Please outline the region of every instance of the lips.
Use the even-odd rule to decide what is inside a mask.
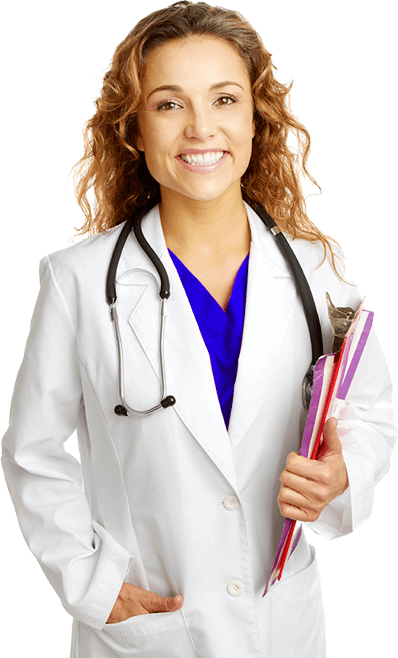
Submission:
[[[225,149],[223,149],[219,147],[213,147],[211,148],[203,149],[187,148],[180,151],[180,155],[195,154],[204,154],[208,152],[225,152]]]

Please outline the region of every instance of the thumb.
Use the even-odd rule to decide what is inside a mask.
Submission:
[[[151,601],[153,610],[150,612],[169,612],[177,610],[181,607],[183,602],[183,598],[181,594],[174,597],[166,597],[156,596],[156,600]]]
[[[331,416],[326,422],[324,426],[323,433],[323,440],[318,456],[318,460],[322,460],[322,458],[331,453],[338,454],[342,453],[342,445],[337,433],[337,419]]]
[[[183,601],[183,597],[180,593],[174,597],[167,597],[163,598],[164,612],[173,611],[179,609],[182,605]]]

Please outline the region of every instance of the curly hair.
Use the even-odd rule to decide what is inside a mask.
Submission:
[[[182,0],[143,18],[117,47],[109,69],[104,78],[101,94],[95,102],[96,112],[86,125],[84,132],[85,154],[75,166],[75,193],[86,220],[79,233],[98,233],[124,222],[136,207],[152,200],[160,199],[159,185],[150,174],[146,165],[144,153],[137,150],[138,127],[137,114],[143,100],[141,86],[145,71],[146,58],[149,52],[170,40],[185,38],[192,35],[213,36],[227,41],[237,52],[246,64],[252,88],[254,110],[255,132],[249,165],[241,181],[243,199],[251,206],[262,205],[285,233],[311,241],[320,241],[324,249],[324,261],[329,250],[336,273],[335,256],[330,242],[336,242],[321,233],[308,218],[299,175],[307,176],[321,193],[321,188],[309,173],[306,166],[310,150],[310,136],[306,129],[290,111],[288,95],[293,84],[283,85],[274,78],[271,57],[258,34],[241,14],[233,10]],[[290,132],[297,136],[298,154],[288,147],[287,142]],[[91,187],[94,192],[94,215],[91,209],[87,194]]]

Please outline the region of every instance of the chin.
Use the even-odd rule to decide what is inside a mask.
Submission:
[[[240,180],[228,186],[219,187],[221,186],[200,185],[195,189],[187,189],[169,188],[169,195],[183,196],[192,200],[201,202],[210,201],[214,201],[223,197],[237,185],[240,187]]]

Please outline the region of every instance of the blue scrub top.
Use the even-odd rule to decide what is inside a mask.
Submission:
[[[245,259],[239,269],[234,282],[232,292],[225,312],[204,286],[169,249],[169,253],[178,272],[208,351],[210,358],[218,397],[226,426],[228,428],[233,400],[233,396],[243,332],[247,284],[249,253]]]

